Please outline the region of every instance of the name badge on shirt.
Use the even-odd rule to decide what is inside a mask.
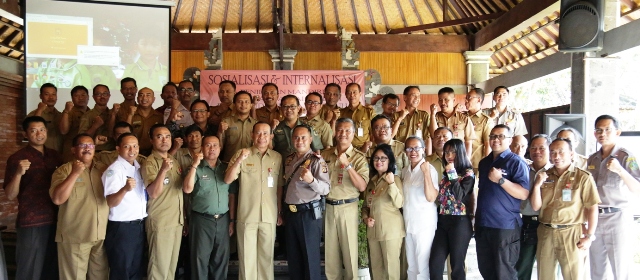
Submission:
[[[593,165],[589,165],[588,168],[590,170],[594,170],[595,168],[595,166]]]
[[[267,184],[269,188],[273,188],[274,186],[274,179],[270,174],[267,179]]]
[[[208,175],[203,175],[201,178],[201,180],[209,180],[212,179],[208,177]]]
[[[566,188],[562,190],[562,201],[565,202],[571,201],[571,189],[568,189]]]
[[[83,181],[81,177],[78,177],[76,180],[76,182],[82,182]]]
[[[165,185],[169,184],[170,181],[169,178],[165,178],[163,182],[164,184]]]
[[[358,127],[357,130],[357,136],[359,137],[363,137],[364,133],[364,131],[362,127]]]
[[[421,138],[422,138],[422,131],[421,129],[417,129],[415,134],[417,134],[414,136]]]

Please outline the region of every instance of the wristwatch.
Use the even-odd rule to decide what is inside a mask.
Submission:
[[[596,239],[596,238],[595,234],[587,234],[589,233],[585,234],[585,237],[590,239],[591,241],[595,241]]]
[[[498,186],[499,184],[500,186],[504,184],[505,183],[505,179],[504,178],[500,178],[498,182]]]

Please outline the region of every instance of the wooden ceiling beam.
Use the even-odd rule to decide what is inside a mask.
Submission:
[[[209,29],[210,25],[211,15],[213,8],[213,0],[209,0],[209,5],[208,9],[206,22],[205,27],[205,33],[209,33]],[[258,17],[258,21],[259,23],[259,19]],[[259,29],[257,29],[258,31],[259,33]]]
[[[525,0],[512,8],[501,17],[497,19],[490,24],[483,28],[475,34],[473,42],[472,49],[477,50],[487,50],[503,41],[507,38],[512,36],[532,25],[539,20],[551,14],[560,8],[560,1],[556,0]]]
[[[438,19],[433,9],[427,0],[423,0],[425,1],[425,4],[430,12],[434,20],[435,23],[436,21],[437,23]],[[443,28],[439,28],[441,34],[445,35],[445,32]],[[387,29],[387,32],[391,31],[389,30],[391,29]]]
[[[418,20],[419,24],[423,25],[423,21],[413,0],[409,0],[409,2]],[[429,33],[425,30],[424,33],[427,34]]]
[[[382,12],[383,17],[385,25],[385,33],[387,33],[390,29],[390,28],[386,14],[382,0],[378,0],[378,3]]]
[[[450,2],[449,2],[454,9],[460,16],[460,18],[462,18],[464,14],[466,17],[471,16],[463,12],[463,11],[459,5],[456,0],[450,0]],[[472,34],[477,32],[478,30],[474,25],[470,25],[474,28],[471,31],[468,27],[468,25],[461,25],[461,27],[465,32],[467,34]]]
[[[369,17],[371,24],[372,29],[374,32],[374,34],[378,34],[377,28],[376,27],[375,22],[372,11],[370,1],[367,1],[366,3]]]
[[[401,4],[400,4],[399,0],[396,0],[396,6],[397,8],[404,25],[405,28],[408,27],[407,21],[403,11],[402,8]],[[393,34],[392,31],[395,29],[392,29],[387,32]]]
[[[322,26],[324,34],[327,34],[327,30],[325,17],[324,2],[323,0],[320,0],[321,15],[322,21]]]
[[[447,27],[473,23],[480,21],[490,20],[497,19],[505,13],[503,12],[500,12],[487,15],[476,16],[460,19],[446,21],[435,23],[397,29],[393,29],[388,32],[391,34],[396,34],[405,33],[413,31],[418,31],[428,29],[433,29],[443,27]]]
[[[353,38],[359,51],[380,52],[426,52],[459,53],[469,50],[469,36],[461,35],[428,36],[375,34],[353,34]],[[239,51],[266,51],[278,48],[278,35],[273,33],[223,33],[224,51],[234,52]],[[341,52],[340,40],[336,39],[335,34],[289,34],[283,34],[288,47],[302,52],[324,52]],[[171,50],[176,51],[186,51],[190,50],[199,51],[207,49],[212,34],[202,33],[171,33]]]
[[[310,24],[308,10],[309,10],[308,5],[308,0],[304,0],[304,6],[305,12],[304,10],[305,16],[305,20],[306,30],[307,34],[310,34]]]
[[[359,25],[356,8],[355,5],[354,0],[351,0],[351,6],[354,19],[355,29],[356,27],[356,33],[358,34],[362,33],[360,31]]]

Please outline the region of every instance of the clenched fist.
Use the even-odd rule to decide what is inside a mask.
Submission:
[[[19,175],[24,175],[26,172],[30,167],[31,162],[29,160],[25,159],[26,160],[21,160],[19,163],[17,171]]]
[[[134,189],[136,186],[136,182],[135,178],[132,178],[128,177],[126,181],[125,187],[126,191],[130,191]]]
[[[172,160],[168,158],[164,158],[163,161],[161,168],[161,171],[164,172],[168,172],[173,166],[173,162]]]
[[[85,164],[82,162],[78,160],[77,159],[74,163],[73,161],[72,169],[72,173],[79,174],[83,172],[86,168]]]

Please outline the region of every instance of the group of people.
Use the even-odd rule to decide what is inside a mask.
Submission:
[[[110,88],[97,84],[92,91],[95,107],[87,109],[89,89],[76,85],[63,112],[56,111],[57,89],[53,84],[41,85],[39,106],[24,119],[22,127],[29,144],[8,158],[4,186],[8,199],[18,199],[16,279],[37,279],[54,275],[69,279],[173,279],[179,262],[192,279],[226,279],[231,250],[238,251],[240,279],[274,279],[275,240],[286,251],[290,279],[321,279],[321,244],[323,240],[326,279],[356,279],[358,268],[358,224],[366,224],[372,279],[441,279],[448,258],[451,279],[466,279],[465,259],[469,243],[475,232],[479,270],[485,279],[530,279],[534,262],[537,258],[539,279],[553,279],[558,262],[564,279],[581,279],[585,274],[585,256],[590,252],[591,279],[601,279],[609,266],[617,279],[627,279],[631,260],[628,243],[633,216],[627,208],[631,197],[640,193],[640,173],[635,156],[615,143],[620,133],[619,121],[607,114],[596,119],[594,135],[603,147],[587,159],[574,152],[578,136],[573,130],[562,130],[552,142],[547,135],[534,135],[529,150],[531,161],[524,159],[527,131],[521,114],[510,108],[506,86],[494,89],[495,108],[481,109],[485,94],[477,87],[466,93],[465,111],[455,103],[453,88],[444,87],[429,112],[418,109],[421,95],[418,86],[407,86],[402,95],[388,94],[382,97],[383,114],[375,115],[371,106],[362,103],[361,85],[349,83],[344,92],[349,104],[344,109],[336,106],[343,92],[339,84],[328,84],[323,93],[308,93],[302,106],[296,95],[279,96],[277,84],[264,84],[261,97],[237,90],[234,81],[221,81],[218,93],[221,103],[215,107],[195,98],[191,81],[165,84],[160,95],[165,104],[154,110],[155,93],[149,88],[138,89],[134,78],[123,78],[120,90],[126,100],[109,108]],[[265,106],[254,108],[259,98]],[[399,111],[401,97],[406,107]]]

